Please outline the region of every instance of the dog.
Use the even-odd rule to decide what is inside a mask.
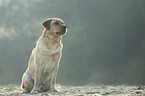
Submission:
[[[23,75],[22,80],[21,87],[23,90],[23,92],[30,93],[36,93],[50,91],[57,91],[55,88],[55,86],[56,78],[59,66],[59,63],[61,58],[63,45],[62,46],[61,40],[63,35],[66,34],[67,30],[67,29],[64,23],[61,19],[57,18],[50,18],[43,22],[43,25],[45,28],[42,35],[41,36],[38,40],[35,47],[32,52],[28,63],[28,67],[24,74]]]

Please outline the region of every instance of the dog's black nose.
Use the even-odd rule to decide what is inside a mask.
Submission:
[[[62,29],[65,34],[66,28],[66,26],[63,26]]]

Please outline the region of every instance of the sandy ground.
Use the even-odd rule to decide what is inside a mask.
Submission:
[[[0,86],[0,96],[107,96],[105,95],[110,96],[137,96],[135,95],[140,96],[145,96],[145,86],[124,86],[126,85],[118,86],[107,86],[103,85],[95,86],[68,86],[56,85],[56,88],[58,92],[45,92],[37,94],[23,93],[20,87],[21,86],[13,85],[9,85],[7,86]]]

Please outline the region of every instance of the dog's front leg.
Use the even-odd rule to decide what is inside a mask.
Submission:
[[[41,69],[41,65],[37,64],[36,65],[35,73],[34,86],[31,92],[32,93],[38,93],[39,91],[39,87],[41,80],[42,70]]]
[[[32,93],[38,93],[39,89],[39,84],[40,86],[42,72],[41,67],[39,64],[36,64],[35,75],[34,86],[31,92]]]
[[[36,68],[35,71],[34,86],[31,92],[32,93],[38,93],[39,91],[39,87],[41,82],[42,70],[42,65],[40,61],[40,58],[38,57],[39,55],[38,54],[40,53],[36,53],[39,51],[36,51],[35,55],[34,53],[34,62],[36,67],[34,68]]]

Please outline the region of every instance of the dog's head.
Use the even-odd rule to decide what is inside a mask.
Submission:
[[[47,20],[43,22],[43,26],[47,29],[45,30],[51,30],[49,31],[56,33],[54,34],[63,35],[67,32],[67,29],[64,23],[61,19],[57,18],[51,18],[47,19]]]

